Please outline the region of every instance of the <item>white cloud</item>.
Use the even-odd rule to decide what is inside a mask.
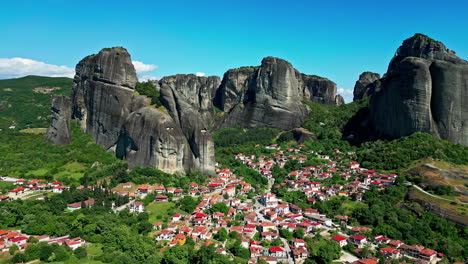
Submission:
[[[142,76],[138,76],[138,79],[140,82],[144,82],[150,80],[159,80],[160,78],[155,76],[149,75],[140,75]]]
[[[0,78],[14,78],[21,77],[29,75],[35,75],[55,77],[73,77],[75,73],[75,69],[65,66],[60,66],[49,64],[42,62],[29,59],[14,57],[16,58],[0,58]]]
[[[133,64],[137,73],[148,72],[157,69],[158,67],[157,65],[149,64],[145,64],[139,61],[132,61]]]
[[[205,73],[201,72],[197,72],[196,75],[197,76],[201,77],[205,76]]]
[[[346,95],[351,95],[353,94],[353,90],[341,88],[338,88],[337,91],[339,94]]]

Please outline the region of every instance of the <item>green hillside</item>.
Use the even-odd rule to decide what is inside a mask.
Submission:
[[[0,129],[5,129],[13,126],[18,129],[41,127],[48,127],[50,122],[50,98],[52,94],[57,94],[70,95],[72,84],[72,79],[63,77],[26,76],[21,78],[13,79],[0,80]]]

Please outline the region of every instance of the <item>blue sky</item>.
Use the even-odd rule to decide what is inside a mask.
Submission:
[[[221,76],[227,69],[241,66],[258,65],[264,56],[274,56],[289,60],[300,72],[323,76],[335,81],[349,103],[352,97],[350,93],[359,74],[364,71],[385,72],[389,61],[402,41],[418,31],[443,42],[463,59],[468,59],[468,1],[397,0],[391,1],[278,1],[274,0],[250,1],[239,0],[235,1],[114,1],[95,0],[69,1],[27,1],[15,0],[1,3],[0,28],[0,58],[7,67],[0,66],[0,78],[12,77],[36,71],[44,75],[70,74],[76,63],[85,56],[97,52],[103,47],[124,46],[130,51],[133,60],[145,63],[147,71],[139,74],[158,77],[180,73],[201,73]],[[16,69],[22,65],[31,65],[27,70]],[[12,58],[28,59],[27,62]],[[57,68],[53,65],[67,67]]]

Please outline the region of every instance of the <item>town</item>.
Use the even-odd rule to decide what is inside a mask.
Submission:
[[[372,188],[383,189],[395,184],[398,176],[394,174],[385,175],[373,170],[361,168],[359,163],[354,161],[345,162],[341,159],[319,154],[300,145],[282,150],[277,144],[261,147],[273,153],[258,156],[251,154],[237,154],[233,158],[246,166],[258,172],[259,176],[267,179],[268,183],[265,189],[246,182],[242,176],[218,163],[217,177],[208,178],[203,184],[192,183],[187,186],[167,187],[157,184],[147,184],[123,183],[111,189],[113,193],[126,198],[124,205],[112,205],[114,211],[128,210],[137,214],[149,211],[148,206],[142,201],[148,197],[153,197],[151,204],[156,207],[171,202],[176,202],[188,196],[200,201],[192,212],[177,212],[166,218],[160,217],[161,221],[152,222],[153,230],[150,234],[156,243],[163,247],[171,247],[185,244],[189,239],[198,244],[214,244],[218,253],[228,256],[232,254],[226,249],[228,238],[234,238],[241,242],[239,246],[249,251],[249,263],[256,263],[261,260],[271,264],[280,263],[302,263],[310,255],[308,243],[319,238],[322,242],[339,246],[339,258],[334,260],[343,263],[376,264],[380,260],[367,252],[376,252],[388,260],[410,259],[417,263],[437,263],[443,256],[443,252],[437,252],[431,249],[378,235],[371,236],[371,228],[363,226],[350,226],[348,215],[326,215],[313,207],[317,201],[326,201],[342,196],[354,203],[360,203],[364,194]],[[4,176],[3,181],[11,181],[15,186],[8,194],[0,196],[0,201],[32,198],[42,200],[51,194],[58,194],[70,188],[59,181],[48,183],[44,180],[32,179],[16,179]],[[18,230],[0,230],[0,250],[7,251],[13,244],[24,250],[29,244],[30,236]],[[80,238],[39,236],[35,238],[48,243],[61,243],[73,250],[88,244]],[[304,193],[306,200],[301,203],[306,204],[308,208],[283,200],[279,196],[280,191]],[[300,168],[289,172],[282,182],[276,182],[273,171],[274,167],[283,168],[293,159]],[[66,210],[71,211],[92,207],[95,202],[93,198],[69,204]],[[321,165],[300,167],[311,158],[322,161]],[[340,153],[340,149],[334,149],[335,156],[352,156],[354,153]],[[90,188],[99,188],[96,186],[78,186],[77,189]]]

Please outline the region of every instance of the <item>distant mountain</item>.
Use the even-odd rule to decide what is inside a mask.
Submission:
[[[0,129],[6,129],[10,127],[21,129],[27,128],[46,127],[50,126],[50,109],[51,95],[55,94],[70,95],[72,84],[72,78],[56,77],[27,76],[21,78],[0,80]]]

